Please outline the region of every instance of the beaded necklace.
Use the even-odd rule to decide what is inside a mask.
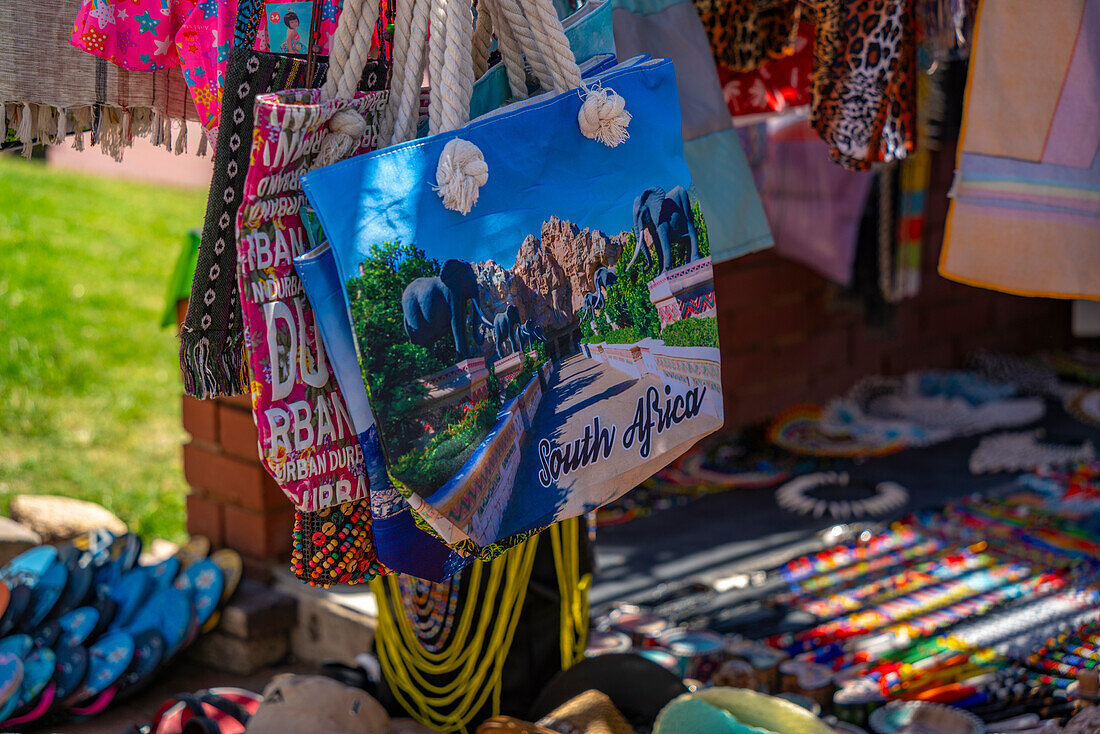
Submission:
[[[425,649],[431,652],[438,652],[446,646],[451,634],[461,586],[461,573],[443,582],[435,583],[402,575],[398,582],[405,617]]]

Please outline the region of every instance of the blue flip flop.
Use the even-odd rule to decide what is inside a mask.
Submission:
[[[56,558],[39,576],[37,582],[32,588],[33,596],[31,605],[22,623],[22,630],[27,631],[33,631],[47,616],[56,605],[64,590],[68,579],[68,568]]]
[[[120,631],[115,631],[104,636],[89,648],[89,664],[87,674],[83,683],[75,693],[71,694],[65,702],[66,706],[71,708],[81,705],[98,696],[117,682],[130,666],[134,656],[134,640],[130,634]]]
[[[71,611],[58,620],[61,632],[57,645],[58,649],[76,646],[81,646],[95,640],[96,630],[101,628],[100,621],[100,610],[93,606],[85,606]]]
[[[79,646],[75,646],[60,649],[56,654],[57,665],[54,678],[56,686],[55,695],[55,704],[63,701],[71,696],[83,683],[87,675],[90,657],[87,649]]]
[[[145,603],[156,586],[145,569],[141,568],[135,568],[126,572],[119,582],[113,588],[109,598],[116,603],[118,608],[110,626],[112,630],[126,627],[140,607]]]
[[[62,632],[62,628],[57,618],[42,622],[34,631],[31,636],[35,648],[46,648],[53,649],[60,638]]]
[[[157,564],[150,566],[144,567],[159,589],[172,585],[176,579],[181,569],[181,564],[178,557],[172,556]]]
[[[160,664],[165,658],[167,651],[166,643],[162,635],[157,630],[146,630],[134,636],[135,651],[134,661],[116,685],[117,691],[116,699],[128,697],[137,693],[153,680],[160,668]]]
[[[7,607],[4,613],[0,618],[0,637],[6,636],[18,629],[31,603],[33,593],[30,588],[22,584],[12,586]]]
[[[54,651],[47,649],[37,649],[26,656],[23,660],[24,675],[17,696],[18,702],[12,711],[3,721],[27,713],[34,705],[40,695],[54,677],[56,666],[56,657]]]
[[[166,659],[179,650],[187,635],[192,623],[193,613],[191,600],[186,594],[173,586],[169,586],[156,592],[138,612],[127,628],[131,634],[136,635],[148,630],[158,631],[163,637],[166,649]]]
[[[136,565],[142,546],[140,538],[131,532],[116,538],[112,543],[110,549],[110,561],[96,571],[95,584],[101,595],[105,595],[119,583],[127,572]]]
[[[95,570],[109,562],[111,555],[111,547],[116,538],[112,533],[104,528],[98,528],[86,532],[74,538],[59,548],[59,556],[71,567],[75,565]]]
[[[13,654],[21,660],[27,656],[34,648],[33,640],[29,635],[23,634],[15,634],[0,639],[0,654]]]
[[[23,667],[21,657],[9,652],[0,652],[0,714],[11,699],[17,696],[23,677]]]
[[[224,573],[220,567],[211,559],[203,559],[188,568],[184,573],[190,583],[192,594],[192,601],[197,622],[200,627],[205,624],[220,603],[225,582]]]
[[[58,618],[72,610],[88,603],[93,588],[94,572],[91,568],[65,564],[69,572],[65,588],[48,618]]]
[[[0,580],[8,581],[9,587],[21,583],[33,589],[41,575],[53,564],[57,561],[58,553],[55,547],[47,545],[40,545],[23,552],[10,561],[7,565],[0,569]]]

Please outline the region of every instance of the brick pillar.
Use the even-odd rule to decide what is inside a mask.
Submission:
[[[275,560],[285,564],[289,562],[295,511],[289,500],[265,470],[259,458],[257,431],[253,421],[250,402],[247,396],[200,400],[184,395],[182,399],[183,426],[192,439],[183,446],[184,475],[192,490],[187,499],[187,531],[207,536],[215,547],[231,547],[251,561]],[[187,303],[181,302],[180,319],[185,312]]]

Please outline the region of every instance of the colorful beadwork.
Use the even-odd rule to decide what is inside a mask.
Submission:
[[[310,585],[325,587],[335,584],[353,584],[362,583],[388,572],[376,559],[371,535],[369,498],[346,503],[314,512],[296,512],[291,565],[295,576]]]

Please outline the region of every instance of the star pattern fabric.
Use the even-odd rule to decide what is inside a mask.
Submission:
[[[239,0],[83,0],[69,40],[76,47],[131,71],[149,71],[180,66],[203,125],[211,132],[217,128],[222,84],[229,55],[228,39],[232,39]]]
[[[147,9],[142,15],[135,18],[138,24],[139,32],[143,34],[155,34],[158,27],[162,21],[159,19],[154,19]]]

